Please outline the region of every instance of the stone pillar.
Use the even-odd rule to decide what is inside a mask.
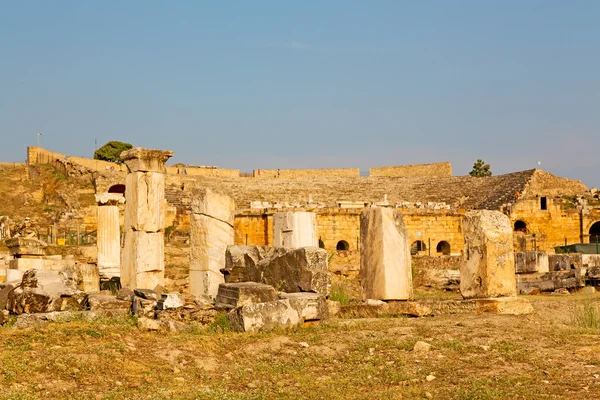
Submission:
[[[109,278],[120,276],[120,236],[119,209],[117,205],[125,203],[125,197],[118,193],[104,193],[96,195],[96,200],[98,204],[97,211],[97,243],[98,257],[97,262],[99,273],[102,276]]]
[[[219,284],[224,283],[224,277],[220,270],[225,268],[227,246],[234,244],[234,220],[235,204],[233,199],[228,196],[212,192],[209,188],[193,191],[191,210],[190,265],[190,294],[199,297],[203,296],[214,299],[218,292]]]
[[[396,210],[389,208],[372,207],[364,210],[360,217],[360,276],[363,299],[392,300],[413,300],[413,290],[410,249],[407,232],[405,228],[401,214]]]
[[[463,234],[465,239],[465,245],[460,270],[460,288],[462,296],[466,299],[490,298],[512,296],[516,296],[515,264],[513,250],[513,235],[512,228],[509,218],[499,211],[477,210],[468,212],[463,218],[462,223]]]
[[[128,168],[129,172],[126,178],[125,207],[125,224],[124,228],[125,236],[121,267],[121,283],[122,287],[153,289],[158,285],[164,285],[164,209],[165,195],[164,182],[165,162],[173,155],[173,151],[154,150],[139,148],[135,148],[120,154]]]
[[[282,212],[273,214],[273,245],[276,247],[288,247],[292,248],[307,247],[318,247],[318,236],[316,214],[311,212]]]

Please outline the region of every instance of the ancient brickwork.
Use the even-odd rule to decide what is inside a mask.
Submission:
[[[169,174],[180,175],[201,176],[224,177],[239,177],[240,171],[236,169],[225,169],[214,166],[191,166],[188,165],[184,166],[172,166],[166,167],[166,173]]]
[[[360,172],[359,168],[339,168],[335,169],[261,169],[253,170],[253,178],[309,178],[332,177],[360,177]]]
[[[416,177],[420,176],[437,177],[452,177],[452,167],[450,162],[440,162],[442,163],[422,164],[410,165],[377,167],[371,168],[369,175],[372,177],[380,176],[391,177]]]

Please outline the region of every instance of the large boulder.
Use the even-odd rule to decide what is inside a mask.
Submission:
[[[257,282],[273,286],[276,290],[289,293],[300,292],[314,292],[329,295],[331,288],[331,278],[328,268],[327,260],[328,256],[326,250],[313,247],[307,247],[294,249],[246,246],[229,246],[227,250],[226,266],[223,272],[227,283],[250,282]]]
[[[279,300],[261,303],[249,304],[239,307],[229,312],[228,315],[231,327],[234,331],[243,332],[249,332],[268,331],[278,327],[292,327],[297,325],[302,322],[302,318],[297,310],[292,307],[288,299]]]

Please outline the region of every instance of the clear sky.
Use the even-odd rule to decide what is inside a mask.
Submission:
[[[62,153],[92,157],[95,141],[121,140],[143,147],[174,150],[174,162],[251,170],[257,168],[301,168],[360,167],[451,161],[456,175],[466,175],[478,157],[491,164],[494,174],[533,168],[541,161],[541,169],[600,188],[600,1],[569,0],[343,1],[63,1],[0,1],[0,161],[23,161],[26,145],[35,145],[40,131],[42,146]]]

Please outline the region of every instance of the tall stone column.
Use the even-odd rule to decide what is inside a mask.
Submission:
[[[307,247],[318,247],[318,235],[316,214],[311,212],[282,212],[273,214],[273,245],[276,247],[288,247],[292,248]]]
[[[95,196],[98,204],[97,211],[97,241],[98,259],[97,264],[100,275],[109,278],[120,276],[121,261],[120,256],[120,235],[119,212],[118,204],[125,204],[125,197],[118,193],[102,193]]]
[[[413,294],[411,259],[408,235],[403,222],[402,215],[397,211],[390,208],[373,207],[365,209],[360,215],[360,277],[362,289],[362,297],[366,299],[389,300],[412,300]]]
[[[120,154],[128,168],[129,172],[126,178],[125,207],[125,224],[124,228],[125,236],[121,267],[121,283],[123,287],[153,289],[158,285],[164,285],[164,210],[165,192],[164,181],[165,163],[174,153],[170,151],[135,148]]]
[[[513,232],[509,218],[499,211],[478,210],[469,212],[463,217],[462,224],[463,234],[466,242],[463,252],[463,258],[460,269],[460,290],[463,297],[467,299],[476,298],[488,298],[516,296],[516,286],[515,267],[513,249]]]
[[[194,191],[192,199],[190,250],[190,294],[199,297],[204,296],[213,299],[217,296],[219,284],[224,283],[224,276],[220,270],[225,268],[227,246],[234,244],[234,220],[235,204],[233,199],[228,196],[212,192],[209,188]]]

